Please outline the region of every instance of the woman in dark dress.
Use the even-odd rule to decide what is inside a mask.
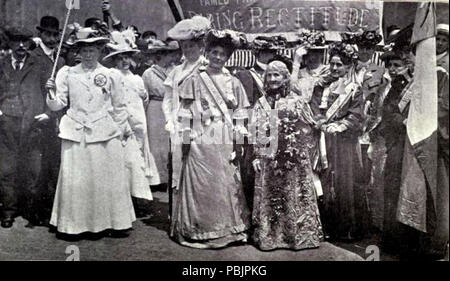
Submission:
[[[325,231],[334,239],[345,240],[351,240],[362,236],[365,217],[367,213],[364,186],[358,184],[359,178],[362,174],[362,166],[358,149],[358,137],[361,133],[363,118],[363,100],[361,92],[357,84],[352,82],[349,76],[349,71],[357,56],[355,51],[351,45],[340,43],[330,46],[330,74],[319,81],[315,87],[311,102],[311,106],[320,129],[322,167],[326,168],[322,173],[321,178],[324,194],[324,205],[323,215]]]

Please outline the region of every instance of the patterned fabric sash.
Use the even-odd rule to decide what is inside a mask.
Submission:
[[[398,105],[400,112],[403,113],[403,112],[410,102],[413,95],[414,91],[412,91],[413,80],[411,80],[402,92],[400,96],[401,96],[401,99]]]
[[[357,88],[355,84],[353,83],[349,83],[345,88],[345,95],[340,95],[337,100],[333,103],[326,113],[326,117],[328,122],[348,103],[355,93]]]
[[[258,89],[263,96],[266,96],[264,89],[264,85],[263,81],[261,77],[256,71],[253,67],[250,71],[249,71],[256,84]]]
[[[222,96],[219,90],[215,85],[210,76],[204,71],[200,73],[200,77],[202,81],[208,90],[208,92],[211,96],[221,112],[225,119],[227,125],[231,128],[233,128],[233,123],[230,114],[229,114],[227,105]]]
[[[157,68],[158,67],[153,66],[152,69],[152,70],[155,74],[157,76],[162,80],[165,81],[167,77],[167,76],[164,72]]]

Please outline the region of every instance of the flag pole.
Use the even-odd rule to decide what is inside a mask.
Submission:
[[[68,22],[70,17],[71,11],[73,9],[74,3],[75,0],[70,0],[70,2],[66,16],[64,25],[59,44],[57,51],[57,53],[52,70],[52,72],[50,78],[52,78],[52,80],[55,76],[56,70],[62,47],[64,41],[64,37],[67,29]]]

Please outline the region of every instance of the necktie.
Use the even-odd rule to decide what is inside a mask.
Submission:
[[[20,71],[21,67],[21,61],[17,60],[15,62],[15,69],[16,71]]]

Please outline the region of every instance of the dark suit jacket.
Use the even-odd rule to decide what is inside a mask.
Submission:
[[[247,96],[252,109],[253,108],[256,102],[262,95],[259,91],[257,85],[249,71],[249,70],[245,69],[241,69],[236,72],[236,77],[240,80],[243,85],[247,95]],[[258,74],[259,73],[261,76],[264,74],[264,70],[263,70],[256,64],[254,68]]]
[[[0,62],[0,109],[4,115],[22,117],[21,134],[23,136],[29,133],[30,129],[36,125],[34,117],[40,114],[47,113],[50,117],[51,113],[46,104],[46,93],[43,88],[48,78],[42,70],[44,64],[40,58],[30,53],[22,69],[18,72],[12,68],[11,55]],[[18,113],[16,109],[8,101],[9,98],[19,95],[23,106],[23,112]]]

